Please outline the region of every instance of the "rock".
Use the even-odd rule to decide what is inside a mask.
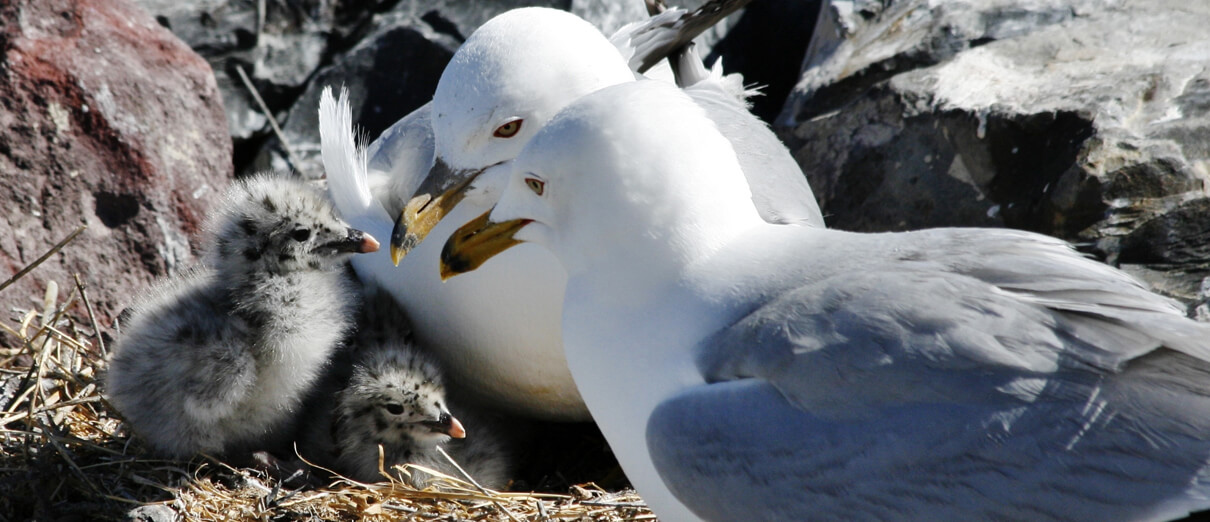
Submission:
[[[208,60],[214,70],[228,113],[228,129],[239,146],[261,147],[256,141],[269,133],[268,121],[239,76],[237,68],[243,68],[275,117],[284,119],[319,69],[352,48],[359,47],[363,38],[370,38],[382,28],[381,23],[372,21],[376,14],[388,13],[396,17],[422,19],[435,33],[444,34],[459,41],[494,14],[516,7],[535,4],[566,8],[567,0],[540,2],[516,0],[499,0],[484,4],[450,0],[439,1],[415,0],[396,1],[376,0],[333,2],[322,0],[302,0],[287,2],[253,2],[245,0],[136,0],[140,5]],[[264,12],[258,12],[258,5],[263,6]]]
[[[644,2],[619,0],[608,1],[594,0],[571,0],[567,10],[592,23],[600,29],[606,36],[610,36],[626,24],[649,17]],[[682,2],[673,2],[669,5],[680,7],[688,7]],[[699,0],[691,3],[701,3]]]
[[[375,29],[354,48],[319,73],[291,108],[282,125],[294,162],[288,161],[285,149],[275,136],[268,139],[248,172],[271,168],[284,169],[291,166],[307,178],[316,179],[323,175],[318,128],[318,107],[320,94],[326,85],[338,89],[343,85],[349,89],[354,123],[368,136],[375,137],[396,121],[430,100],[442,71],[461,41],[447,34],[436,31],[425,21],[406,13],[391,13],[375,18]]]
[[[168,506],[163,504],[149,504],[134,508],[126,513],[125,520],[128,522],[175,522],[182,519],[175,510]]]
[[[1177,297],[1187,302],[1206,303],[1210,298],[1210,219],[1210,198],[1201,197],[1179,205],[1144,222],[1122,237],[1116,261],[1136,275],[1164,293]]]
[[[537,6],[568,10],[571,0],[495,0],[488,2],[477,2],[469,3],[464,0],[402,0],[390,11],[396,15],[411,16],[423,20],[435,31],[452,37],[460,43],[477,28],[488,20],[499,14],[509,10],[522,7]],[[623,0],[607,0],[613,2]]]
[[[811,181],[831,226],[853,230],[900,230],[939,226],[1008,226],[1047,233],[1084,244],[1089,251],[1109,259],[1183,262],[1201,253],[1189,246],[1205,237],[1194,234],[1196,203],[1185,203],[1205,196],[1210,164],[1210,72],[1204,64],[1210,53],[1210,3],[1073,0],[1057,1],[964,0],[944,3],[922,2],[830,2],[824,10],[805,59],[801,78],[778,120],[778,129]],[[1193,294],[1201,278],[1177,275],[1176,293]],[[1168,234],[1193,234],[1181,239],[1161,237]]]
[[[761,95],[751,98],[753,112],[767,122],[772,123],[781,110],[785,100],[798,80],[797,70],[802,62],[816,23],[822,2],[818,0],[760,0],[750,3],[735,21],[728,26],[724,36],[714,44],[705,60],[709,65],[722,58],[725,72],[743,74],[745,85],[761,86]]]
[[[214,70],[227,110],[229,133],[237,140],[247,140],[265,131],[267,120],[237,72],[237,67],[243,69],[273,112],[286,109],[326,57],[330,35],[337,32],[337,3],[321,0],[303,0],[287,2],[262,2],[264,13],[258,13],[257,2],[234,0],[135,0],[138,4],[208,60]],[[356,24],[361,21],[353,18],[348,24]]]
[[[159,22],[173,31],[210,62],[227,107],[229,133],[237,140],[251,139],[266,128],[267,119],[238,74],[237,68],[243,68],[272,111],[284,108],[319,65],[325,51],[334,15],[330,2],[267,2],[263,20],[256,10],[256,3],[215,0],[180,2],[173,0],[138,0],[141,6],[155,15]]]
[[[232,171],[231,147],[218,90],[208,64],[142,10],[123,0],[18,0],[0,4],[0,39],[4,44],[0,65],[0,182],[6,189],[6,218],[0,224],[0,261],[8,274],[15,274],[83,223],[89,228],[65,249],[0,293],[0,306],[5,314],[35,307],[50,279],[58,283],[61,304],[74,286],[73,273],[80,273],[102,326],[108,324],[151,279],[175,272],[194,261],[189,240],[198,233],[208,207],[226,183]],[[13,343],[9,336],[0,336],[0,343]]]
[[[1178,264],[1210,263],[1210,198],[1200,198],[1188,202],[1143,223],[1128,234],[1122,239],[1119,261],[1129,263],[1161,264],[1165,263]]]

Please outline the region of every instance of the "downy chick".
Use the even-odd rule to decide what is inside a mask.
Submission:
[[[378,446],[382,446],[382,469],[390,474],[393,465],[416,464],[456,477],[462,476],[436,448],[442,447],[478,482],[486,487],[499,488],[507,484],[513,465],[512,453],[494,420],[455,405],[451,408],[440,369],[436,362],[410,343],[406,317],[389,295],[370,289],[347,359],[330,372],[328,381],[309,407],[309,425],[303,429],[300,450],[305,457],[350,478],[364,482],[381,481]],[[429,475],[412,468],[409,483],[422,489],[431,479]],[[459,418],[469,420],[469,435]]]
[[[115,347],[106,379],[107,397],[135,431],[146,439],[157,452],[180,459],[201,452],[223,455],[269,447],[277,437],[289,438],[289,426],[296,408],[354,322],[357,296],[345,267],[350,254],[373,252],[379,247],[374,237],[346,226],[322,194],[301,181],[268,175],[262,175],[234,183],[209,225],[213,241],[203,264],[183,275],[159,284],[132,308],[131,319]]]

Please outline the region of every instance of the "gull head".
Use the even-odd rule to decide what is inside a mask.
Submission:
[[[261,272],[278,274],[306,270],[327,270],[337,267],[352,254],[375,252],[380,245],[371,235],[350,227],[336,215],[334,207],[319,191],[300,180],[273,175],[262,174],[234,183],[210,225],[215,238],[215,249],[211,254],[211,262],[221,270],[243,273]]]
[[[570,275],[603,268],[637,276],[655,276],[663,269],[673,270],[720,246],[728,238],[760,221],[733,149],[697,104],[675,86],[655,81],[640,81],[609,87],[579,99],[550,121],[511,164],[509,183],[494,208],[458,230],[448,240],[442,253],[442,278],[473,270],[494,255],[518,243],[529,241],[544,245],[559,257]]]
[[[430,449],[453,438],[464,438],[466,433],[462,425],[447,409],[444,389],[439,372],[434,363],[413,350],[385,349],[373,354],[355,366],[349,384],[337,396],[338,417],[336,427],[337,442],[343,447],[360,447],[367,444],[379,444],[396,448]]]
[[[501,175],[497,182],[479,176],[486,168],[512,160],[552,116],[575,99],[604,87],[633,80],[634,76],[615,47],[595,27],[573,14],[549,8],[521,8],[502,13],[477,29],[455,54],[441,76],[432,103],[432,119],[436,156],[433,166],[396,221],[391,241],[393,258],[397,264],[463,197],[480,197],[492,204],[507,180]]]

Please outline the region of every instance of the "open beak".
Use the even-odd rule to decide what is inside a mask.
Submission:
[[[390,247],[392,261],[397,266],[404,256],[421,243],[433,228],[465,197],[465,193],[473,181],[483,170],[469,170],[453,171],[445,162],[438,158],[433,167],[395,221],[391,236]]]
[[[378,241],[368,233],[352,228],[348,228],[346,237],[340,240],[329,243],[325,245],[339,252],[360,253],[369,253],[377,251],[380,245]]]
[[[454,232],[444,245],[441,256],[440,274],[443,281],[456,275],[474,270],[496,255],[521,242],[513,237],[522,228],[533,221],[529,219],[515,219],[497,223],[489,220],[491,209],[472,220]]]
[[[422,423],[434,432],[438,433],[442,433],[457,439],[465,438],[466,432],[462,424],[454,417],[448,413],[442,413],[440,417],[437,421],[427,421]]]

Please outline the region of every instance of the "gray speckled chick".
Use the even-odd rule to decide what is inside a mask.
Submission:
[[[403,341],[388,341],[363,351],[353,366],[350,379],[331,399],[329,422],[317,422],[312,430],[304,453],[325,463],[341,474],[364,482],[380,481],[378,445],[383,449],[383,469],[388,470],[393,466],[412,462],[461,479],[461,475],[436,449],[442,446],[480,485],[498,489],[508,483],[513,460],[490,423],[476,417],[470,424],[472,431],[469,435],[447,406],[446,393],[438,367],[431,359]],[[432,477],[413,469],[410,481],[415,487],[424,487]],[[462,416],[470,412],[455,409]]]
[[[147,439],[158,453],[184,458],[199,452],[221,454],[265,448],[274,434],[288,437],[287,428],[298,405],[355,319],[356,294],[343,263],[351,254],[376,251],[378,244],[371,236],[347,227],[320,192],[297,180],[265,175],[234,183],[209,225],[214,241],[202,266],[157,286],[132,308],[132,315],[115,348],[106,379],[106,395],[135,431]]]

